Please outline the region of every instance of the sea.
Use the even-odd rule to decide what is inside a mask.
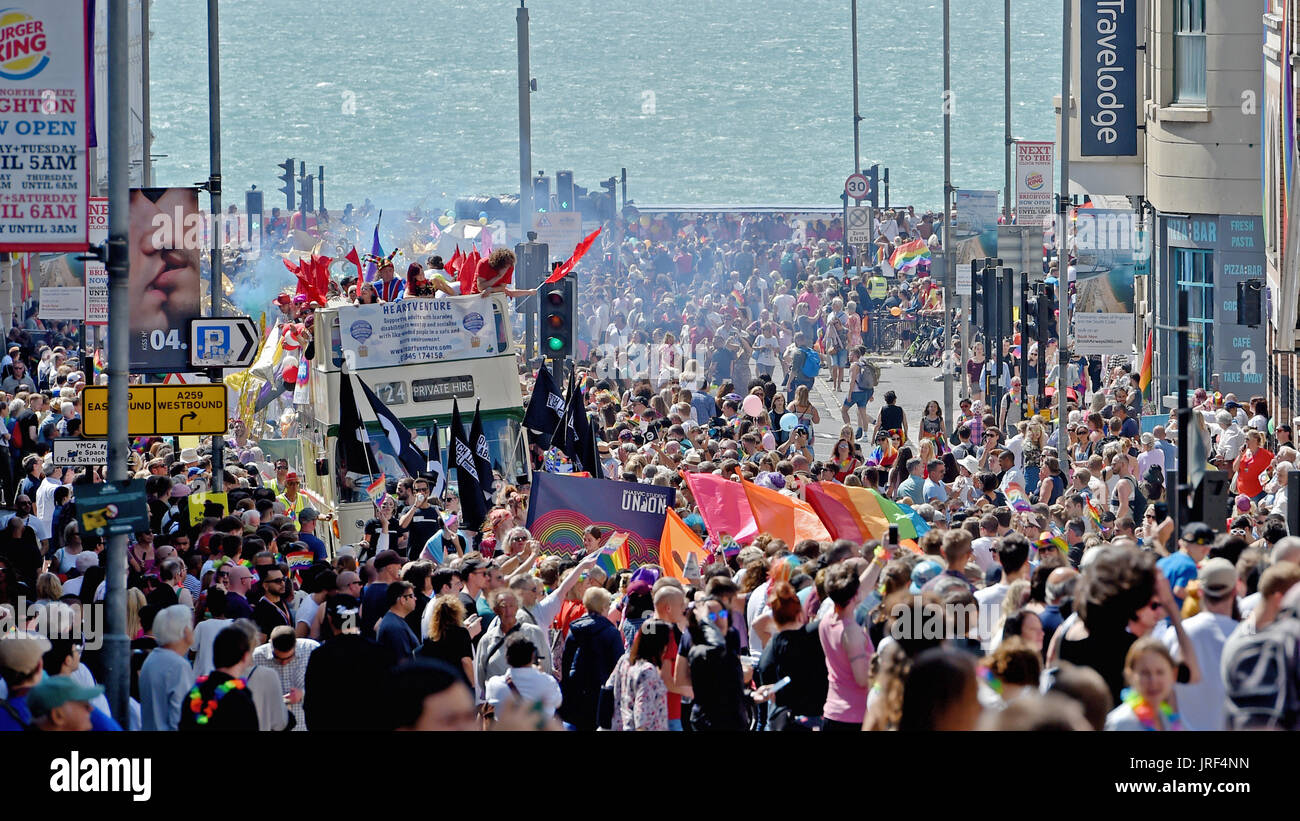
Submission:
[[[854,160],[850,6],[849,0],[655,0],[531,0],[529,7],[533,170],[573,170],[576,183],[591,189],[627,168],[627,195],[639,205],[837,205]],[[519,192],[516,0],[272,0],[223,0],[220,4],[221,139],[226,202],[239,202],[251,185],[267,192],[266,208],[285,204],[276,177],[285,158],[304,160],[310,173],[325,166],[324,203],[332,211],[368,198],[383,208],[450,208],[457,196]],[[943,182],[943,27],[940,1],[859,2],[861,162],[890,168],[890,204],[940,208]],[[192,185],[209,173],[206,1],[164,0],[151,4],[151,112],[156,185]],[[953,180],[957,188],[1003,188],[1003,0],[952,0]],[[1053,96],[1059,93],[1061,14],[1059,3],[1015,0],[1013,12],[1012,113],[1016,138],[1054,140]]]

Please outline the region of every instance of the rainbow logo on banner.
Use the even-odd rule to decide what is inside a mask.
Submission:
[[[541,544],[544,554],[572,554],[583,548],[583,530],[591,525],[619,534],[626,534],[627,542],[624,548],[628,567],[659,563],[659,547],[667,511],[672,509],[676,494],[672,488],[617,482],[603,479],[581,478],[536,472],[530,494],[528,529]]]

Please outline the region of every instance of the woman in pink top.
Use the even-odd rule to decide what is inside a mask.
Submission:
[[[833,612],[821,620],[818,631],[825,657],[829,680],[829,687],[823,713],[823,731],[860,731],[867,707],[867,697],[870,680],[870,663],[873,646],[863,627],[856,622],[854,612],[869,587],[863,584],[853,563],[844,562],[827,569],[825,588],[834,606]]]

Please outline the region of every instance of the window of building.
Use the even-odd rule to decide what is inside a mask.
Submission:
[[[1172,252],[1172,262],[1177,288],[1189,292],[1189,315],[1191,330],[1189,342],[1190,363],[1188,372],[1192,385],[1210,386],[1213,367],[1213,328],[1215,313],[1212,251],[1174,248]]]
[[[1206,103],[1206,67],[1205,0],[1174,0],[1174,46],[1175,58],[1174,103]]]

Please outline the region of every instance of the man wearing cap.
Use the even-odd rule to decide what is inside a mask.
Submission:
[[[1175,684],[1178,708],[1187,730],[1216,731],[1225,729],[1225,687],[1223,675],[1215,674],[1220,671],[1223,650],[1228,638],[1238,626],[1232,615],[1239,590],[1238,574],[1232,562],[1221,556],[1206,561],[1199,570],[1200,612],[1183,622],[1184,632],[1194,648],[1197,664],[1207,672],[1196,684]],[[1182,660],[1178,636],[1172,631],[1167,631],[1164,640],[1177,662]]]
[[[297,472],[288,472],[285,477],[285,489],[276,499],[284,504],[289,518],[297,524],[299,514],[308,506],[308,499],[299,492],[299,478]]]
[[[1168,581],[1177,604],[1181,608],[1183,600],[1186,596],[1188,583],[1197,577],[1197,567],[1206,557],[1215,539],[1216,534],[1210,526],[1202,522],[1192,522],[1184,528],[1177,552],[1158,561],[1157,565]]]
[[[315,561],[328,561],[328,551],[323,541],[315,534],[320,515],[313,507],[305,507],[300,513],[298,518],[299,528],[299,540],[305,543],[312,552]]]
[[[22,730],[33,724],[37,708],[46,709],[51,702],[47,691],[33,704],[30,699],[44,677],[43,655],[51,649],[50,641],[34,634],[16,633],[0,638],[0,676],[7,689],[7,698],[0,701],[0,732]],[[77,729],[120,730],[120,726],[109,716],[92,707],[89,712],[91,726],[78,726]],[[88,702],[102,694],[102,688],[92,687],[79,690],[78,700]]]

